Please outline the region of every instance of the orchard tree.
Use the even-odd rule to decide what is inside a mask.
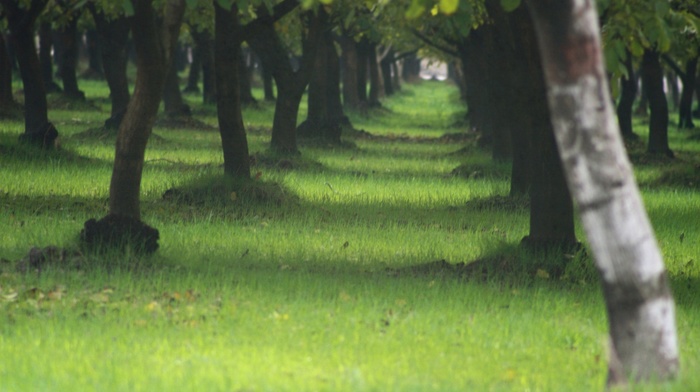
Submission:
[[[666,379],[677,375],[679,365],[674,305],[661,255],[643,206],[614,116],[610,98],[594,1],[527,0],[536,25],[548,89],[548,99],[557,142],[569,186],[575,199],[602,282],[608,316],[610,337],[609,384],[625,383],[631,378],[638,380]]]
[[[0,5],[2,9],[2,15],[6,18],[10,32],[9,39],[15,51],[15,55],[19,65],[25,97],[24,110],[25,128],[24,133],[20,135],[20,140],[24,142],[44,148],[52,148],[58,136],[58,132],[53,124],[48,119],[48,107],[45,87],[41,75],[41,70],[34,39],[35,23],[38,17],[44,9],[49,0],[34,0],[23,2],[19,2],[15,0],[0,0]]]
[[[697,34],[698,20],[686,8],[670,6],[681,2],[662,0],[611,0],[600,2],[603,24],[602,31],[603,43],[606,65],[615,78],[622,78],[621,102],[618,108],[618,119],[624,136],[631,136],[631,115],[633,90],[636,86],[631,57],[641,59],[640,72],[645,95],[648,100],[650,110],[648,152],[664,154],[670,157],[674,155],[668,144],[668,126],[669,122],[668,105],[664,89],[664,77],[661,59],[671,51],[687,50],[690,59],[697,50],[697,45],[689,47],[688,40]]]
[[[185,7],[185,0],[167,0],[163,6],[162,23],[158,23],[158,11],[154,8],[152,0],[134,0],[128,4],[134,7],[128,11],[133,11],[132,35],[136,52],[137,73],[134,91],[117,136],[115,157],[110,187],[109,214],[97,222],[93,219],[86,222],[81,235],[84,242],[90,245],[106,245],[111,246],[128,243],[140,250],[151,253],[157,249],[158,231],[141,223],[140,200],[140,189],[146,145],[154,124],[160,102],[168,66],[176,45]]]

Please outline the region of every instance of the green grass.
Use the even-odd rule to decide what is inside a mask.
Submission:
[[[88,256],[79,269],[54,267],[38,273],[18,274],[14,265],[34,246],[73,247],[85,220],[106,214],[114,140],[85,132],[99,127],[109,111],[105,87],[97,82],[83,82],[90,105],[55,105],[49,114],[62,136],[62,151],[41,153],[15,144],[22,122],[4,122],[0,135],[0,259],[0,366],[0,391],[48,390],[383,391],[496,391],[600,391],[606,378],[606,317],[599,286],[590,276],[590,259],[575,256],[562,280],[547,278],[545,274],[469,280],[446,271],[427,271],[414,267],[445,259],[452,263],[509,259],[528,264],[546,256],[523,253],[516,246],[528,229],[528,209],[523,205],[501,206],[496,197],[508,194],[508,166],[492,164],[488,154],[469,145],[469,154],[457,153],[465,143],[448,143],[438,137],[461,130],[453,126],[464,113],[453,88],[433,82],[404,86],[404,91],[384,102],[385,109],[350,116],[355,127],[382,137],[348,139],[356,148],[301,147],[305,163],[292,171],[257,165],[263,190],[275,195],[267,201],[254,201],[241,189],[234,198],[220,192],[221,157],[217,130],[168,129],[157,126],[147,152],[142,189],[143,220],[161,230],[161,249],[151,258],[112,255]],[[700,322],[697,248],[700,206],[692,169],[700,144],[673,130],[670,139],[682,162],[647,162],[641,159],[636,172],[670,272],[676,296],[683,371],[678,382],[647,387],[652,390],[692,391],[700,389]],[[263,103],[244,111],[252,153],[265,152],[274,105]],[[201,122],[216,124],[215,110],[201,105],[197,97],[187,96]],[[204,200],[163,200],[162,195],[171,187],[194,192]],[[450,174],[460,164],[484,173],[475,177]],[[644,134],[644,124],[638,122],[636,132]]]

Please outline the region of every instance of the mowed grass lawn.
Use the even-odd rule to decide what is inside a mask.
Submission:
[[[254,165],[261,194],[221,193],[222,161],[214,108],[200,105],[198,97],[189,97],[199,128],[157,125],[147,153],[142,189],[143,220],[161,230],[161,249],[152,257],[108,255],[82,257],[79,267],[59,265],[24,274],[16,271],[16,264],[31,248],[52,245],[74,249],[84,221],[106,215],[114,138],[95,132],[109,113],[106,87],[96,82],[84,82],[88,104],[69,104],[52,95],[50,116],[62,135],[60,152],[39,152],[16,145],[22,121],[0,123],[0,268],[0,391],[502,391],[586,391],[603,389],[606,373],[607,344],[605,311],[597,280],[591,277],[590,260],[582,254],[571,256],[563,278],[551,278],[545,269],[529,274],[467,279],[448,268],[421,268],[481,260],[535,262],[543,255],[523,253],[516,247],[528,229],[528,207],[523,201],[507,202],[509,165],[494,164],[469,135],[456,141],[448,135],[463,131],[464,110],[453,87],[435,82],[404,86],[402,93],[384,101],[385,109],[350,115],[354,126],[376,136],[347,138],[347,146],[333,149],[302,145],[302,159],[292,165]],[[680,379],[670,384],[648,386],[649,390],[700,391],[699,269],[700,209],[696,178],[698,142],[672,129],[671,144],[680,157],[676,162],[633,156],[647,206],[667,262],[677,299],[678,325],[683,367]],[[267,149],[273,106],[263,103],[244,111],[251,151],[258,155]],[[162,194],[169,189],[197,189],[198,199],[164,199]],[[639,133],[645,133],[643,119],[636,125]]]

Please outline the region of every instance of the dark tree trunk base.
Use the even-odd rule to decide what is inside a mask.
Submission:
[[[59,135],[57,130],[51,122],[45,124],[39,129],[24,133],[19,136],[19,142],[25,143],[40,147],[45,149],[49,148],[53,148],[57,146],[56,143]]]
[[[153,254],[158,248],[159,231],[138,220],[124,216],[110,214],[99,220],[91,219],[85,222],[84,227],[80,234],[80,241],[82,246],[92,251],[99,251],[116,250],[123,251],[130,250],[140,254]]]
[[[520,243],[521,247],[526,250],[539,252],[558,251],[565,253],[576,253],[582,249],[582,243],[574,239],[560,239],[534,238],[528,235],[523,238]]]

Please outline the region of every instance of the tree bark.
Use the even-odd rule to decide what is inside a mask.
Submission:
[[[129,85],[127,77],[127,66],[128,60],[127,43],[131,26],[131,18],[122,15],[112,18],[106,17],[102,12],[97,10],[93,2],[89,2],[88,6],[95,22],[100,41],[102,59],[104,74],[110,91],[111,109],[110,118],[105,121],[105,129],[118,129],[125,114],[130,98]]]
[[[78,46],[77,22],[78,22],[79,13],[71,13],[70,20],[58,32],[61,42],[62,51],[61,52],[61,60],[59,64],[58,72],[62,81],[63,87],[63,94],[69,98],[79,100],[85,100],[85,93],[79,89],[77,78]]]
[[[275,101],[275,98],[272,74],[263,66],[261,66],[261,75],[263,82],[264,96],[264,100],[270,102]]]
[[[241,77],[240,60],[241,51],[240,30],[240,24],[238,18],[238,9],[234,4],[230,10],[223,9],[219,4],[215,2],[215,63],[217,90],[217,111],[224,158],[224,173],[232,177],[248,179],[250,175],[249,150],[242,116],[239,78]]]
[[[23,8],[14,0],[2,0],[0,4],[3,6],[10,30],[10,36],[18,63],[23,84],[25,99],[24,109],[25,131],[20,137],[21,141],[45,148],[53,147],[58,135],[56,128],[48,120],[48,108],[45,87],[41,75],[41,69],[34,41],[34,23],[46,4],[46,0],[32,0],[28,8]]]
[[[357,90],[359,99],[361,103],[368,106],[369,104],[367,89],[368,78],[369,56],[369,51],[370,49],[369,42],[366,38],[362,38],[356,45],[357,51]]]
[[[358,79],[358,61],[357,44],[353,38],[348,35],[344,30],[338,38],[342,53],[341,58],[344,70],[342,74],[343,78],[343,87],[342,91],[344,107],[349,110],[357,110],[361,108],[361,102],[358,90],[359,86]]]
[[[135,0],[132,31],[136,53],[137,73],[134,93],[120,127],[116,142],[116,153],[110,187],[110,197],[109,206],[110,214],[127,217],[137,221],[141,220],[139,196],[146,145],[154,124],[164,87],[168,67],[172,65],[172,57],[179,32],[185,5],[185,0],[171,0],[166,3],[163,30],[159,31],[156,15],[151,0]]]
[[[668,126],[669,120],[668,105],[663,85],[663,71],[659,59],[659,53],[653,50],[645,50],[642,59],[642,81],[646,92],[649,105],[650,116],[649,123],[649,139],[647,149],[647,153],[658,154],[664,154],[669,157],[675,156],[669,147],[668,140]]]
[[[310,82],[308,92],[308,112],[306,120],[298,127],[297,132],[300,138],[312,138],[321,139],[330,144],[340,144],[343,123],[348,121],[343,112],[340,96],[340,66],[331,31],[332,27],[327,13],[321,8],[318,13],[322,36],[318,44],[314,66],[315,71]]]
[[[16,105],[13,95],[12,82],[12,69],[11,60],[10,60],[4,35],[0,32],[0,118],[7,118]]]
[[[174,63],[167,65],[165,69],[166,71],[165,84],[163,89],[162,98],[164,105],[164,111],[167,116],[171,118],[183,117],[186,118],[191,117],[191,109],[184,101],[180,87],[180,82],[176,65]],[[174,61],[174,56],[170,59]]]
[[[381,105],[379,98],[383,88],[377,55],[377,46],[375,43],[368,41],[367,56],[368,54],[369,76],[370,86],[368,98],[368,103],[370,107],[380,107]]]
[[[394,90],[392,74],[392,66],[394,62],[394,53],[393,49],[389,49],[385,56],[381,59],[380,63],[382,75],[384,83],[384,90],[385,96],[390,96],[394,94]]]
[[[637,85],[638,81],[635,75],[634,68],[632,62],[632,55],[628,50],[625,62],[625,66],[627,70],[627,77],[621,77],[621,93],[617,108],[617,115],[619,127],[623,138],[637,138],[636,134],[634,134],[632,124],[633,105],[637,94]]]
[[[623,383],[631,376],[638,380],[665,379],[674,376],[678,370],[678,352],[673,303],[661,255],[643,206],[614,116],[602,59],[598,19],[593,1],[529,0],[528,4],[536,25],[548,89],[548,99],[557,142],[569,186],[576,201],[597,267],[600,271],[607,310],[612,348],[609,364],[609,384]]]
[[[696,56],[686,62],[684,76],[682,79],[683,86],[679,106],[679,128],[684,129],[693,129],[695,126],[693,121],[692,110],[693,97],[696,85],[698,61],[700,57]]]
[[[296,126],[300,102],[303,94],[310,80],[317,44],[320,34],[318,27],[318,17],[306,12],[303,17],[308,24],[306,36],[302,40],[303,54],[300,67],[297,71],[293,69],[284,46],[274,29],[275,17],[268,14],[265,8],[261,8],[257,19],[246,26],[245,34],[247,41],[259,56],[263,64],[272,74],[276,82],[278,95],[275,109],[270,147],[273,152],[284,154],[298,154],[296,135]],[[299,6],[297,1],[286,1],[277,5]]]
[[[62,91],[61,87],[56,84],[53,79],[53,75],[54,71],[52,55],[53,37],[53,31],[50,22],[44,22],[40,24],[39,31],[39,58],[42,78],[44,82],[47,93],[52,92],[58,92]]]
[[[252,93],[252,78],[253,74],[252,67],[252,61],[249,61],[249,53],[244,53],[241,47],[241,52],[239,56],[239,62],[240,76],[239,80],[240,86],[240,94],[242,103],[247,104],[254,104],[258,101],[254,97]]]
[[[100,39],[96,29],[90,28],[85,32],[86,46],[88,57],[88,69],[81,75],[82,77],[96,80],[100,80],[104,79],[104,69],[102,61],[102,47],[100,43]]]
[[[196,49],[197,65],[194,59],[190,71],[190,75],[198,75],[198,71],[197,67],[200,67],[202,74],[202,93],[203,103],[208,104],[216,103],[216,93],[217,95],[216,85],[214,51],[213,47],[214,43],[210,32],[205,30],[201,31],[196,30],[191,30],[191,35],[195,41]],[[196,92],[197,80],[191,81],[188,75],[188,86],[185,90],[186,92],[192,84]]]

